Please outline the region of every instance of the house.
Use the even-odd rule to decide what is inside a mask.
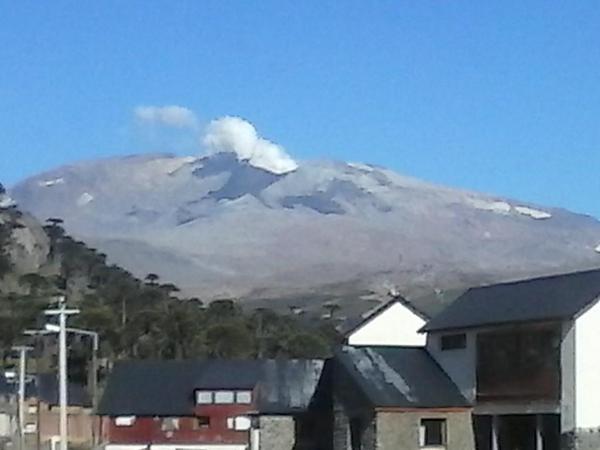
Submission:
[[[381,345],[402,346],[425,345],[426,337],[419,332],[429,318],[427,314],[417,308],[401,296],[395,296],[362,316],[346,324],[341,331],[344,336],[344,341],[347,345],[360,346],[377,346]]]
[[[345,330],[345,342],[328,361],[302,360],[129,362],[118,364],[110,377],[99,412],[102,416],[102,435],[109,450],[170,449],[335,450],[600,450],[600,269],[502,283],[469,289],[430,320],[402,298],[387,302]]]
[[[600,302],[600,270],[592,270],[498,284],[470,289],[422,328],[427,337],[426,349],[458,387],[463,395],[473,406],[473,419],[478,450],[510,450],[600,449]]]
[[[59,434],[58,381],[55,373],[43,373],[26,376],[24,422],[25,443],[29,448],[48,447],[56,440]],[[80,445],[88,445],[92,443],[93,429],[93,420],[91,400],[87,392],[83,386],[77,383],[68,382],[68,439],[71,444]],[[17,432],[18,390],[18,384],[14,377],[6,378],[3,374],[0,378],[0,412],[1,436],[6,440],[12,440]]]
[[[429,448],[456,450],[474,450],[474,442],[471,421],[471,406],[455,385],[423,347],[380,346],[376,347],[361,347],[343,346],[333,358],[334,370],[333,394],[334,398],[333,417],[334,423],[333,450],[415,450]]]
[[[34,376],[34,383],[26,401],[27,413],[25,417],[26,429],[36,438],[40,445],[45,447],[58,439],[60,426],[59,397],[59,385],[56,373],[44,373]],[[68,439],[71,444],[78,446],[89,446],[93,440],[94,420],[91,397],[84,385],[69,381],[67,388],[68,407],[67,411],[68,427]]]
[[[204,450],[240,450],[250,448],[254,450],[282,450],[291,449],[312,438],[310,422],[307,412],[323,368],[323,360],[205,360],[201,361],[131,361],[117,363],[109,377],[105,391],[98,408],[102,428],[101,435],[107,450],[117,450],[151,448],[155,450],[185,449]]]

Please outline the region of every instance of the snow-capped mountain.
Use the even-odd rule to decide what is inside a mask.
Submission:
[[[201,297],[234,296],[270,296],[319,291],[325,285],[395,286],[409,295],[427,288],[444,288],[600,265],[600,222],[586,216],[512,200],[434,185],[376,166],[335,162],[304,162],[285,170],[272,171],[232,153],[222,152],[203,157],[180,157],[167,154],[140,155],[79,163],[52,170],[19,183],[10,190],[11,197],[42,220],[51,217],[63,217],[68,232],[96,246],[116,262],[141,276],[152,271]]]

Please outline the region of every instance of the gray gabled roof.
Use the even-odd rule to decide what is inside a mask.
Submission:
[[[600,295],[600,269],[528,279],[476,288],[471,288],[425,325],[421,331],[435,331],[466,328],[522,322],[560,320],[574,317],[597,300]]]
[[[290,414],[306,410],[309,404],[319,379],[323,364],[323,360],[212,360],[172,361],[125,361],[116,363],[109,377],[105,391],[98,408],[99,415],[113,416],[124,415],[151,416],[192,416],[195,405],[194,392],[199,389],[256,389],[255,405],[259,413],[270,414]]]
[[[374,407],[415,408],[439,408],[466,407],[470,406],[457,387],[427,352],[423,347],[362,347],[344,346],[335,354],[335,359],[356,384]]]

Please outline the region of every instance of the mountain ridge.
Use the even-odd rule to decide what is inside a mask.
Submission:
[[[600,223],[592,217],[510,199],[432,184],[373,165],[332,161],[300,162],[295,170],[278,174],[253,165],[236,155],[223,152],[204,157],[178,156],[167,153],[123,156],[67,165],[24,180],[10,189],[10,195],[21,205],[41,219],[62,217],[68,232],[97,246],[111,259],[139,276],[155,272],[181,286],[183,290],[207,298],[232,297],[254,298],[318,292],[319,287],[344,283],[383,293],[392,286],[409,296],[423,294],[438,289],[600,266]]]

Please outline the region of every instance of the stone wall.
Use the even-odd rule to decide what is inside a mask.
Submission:
[[[563,434],[561,438],[561,450],[600,450],[600,429],[579,429],[576,431]]]
[[[460,412],[378,412],[376,421],[377,450],[419,450],[419,434],[420,420],[424,418],[439,418],[447,420],[447,450],[474,450],[475,445],[470,411]]]
[[[291,416],[260,416],[260,450],[293,450],[295,443],[295,429],[294,418]]]
[[[333,450],[348,450],[351,448],[350,444],[349,419],[341,403],[336,399],[334,400],[333,415]]]

